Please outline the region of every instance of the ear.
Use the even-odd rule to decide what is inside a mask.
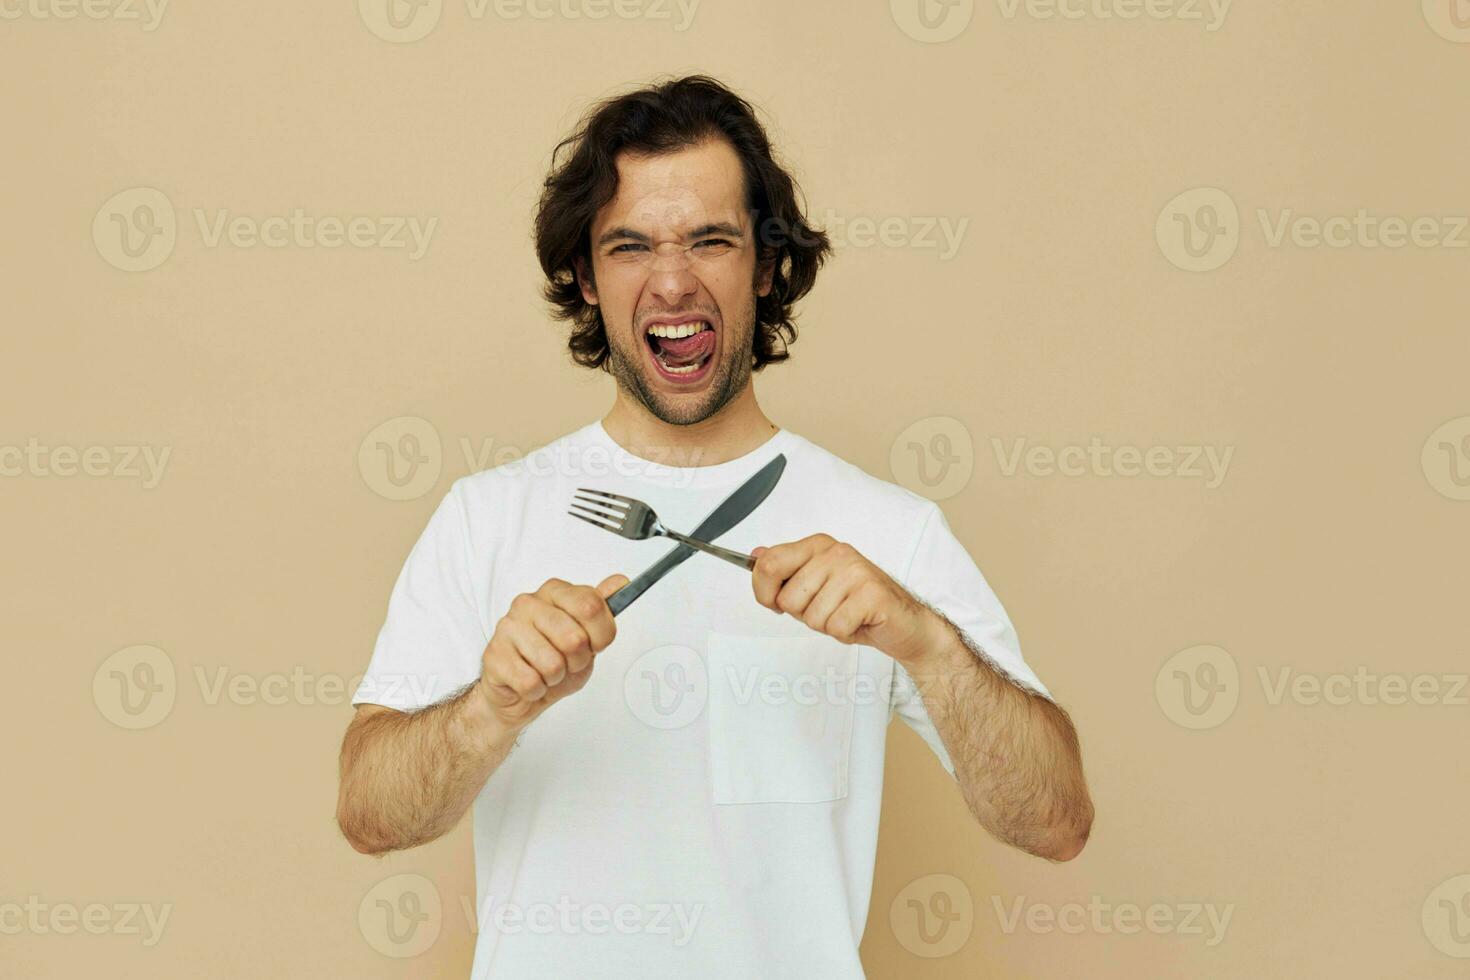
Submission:
[[[771,290],[777,259],[774,257],[757,263],[755,280],[756,294],[761,297],[767,296]]]
[[[577,280],[584,300],[590,305],[598,305],[598,301],[595,281],[590,266],[584,257],[578,255],[574,260]]]

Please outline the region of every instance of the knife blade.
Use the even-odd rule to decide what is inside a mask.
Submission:
[[[785,454],[778,454],[738,488],[707,517],[689,536],[708,542],[729,530],[750,514],[769,494],[778,482],[786,463]],[[613,594],[607,601],[614,617],[656,582],[698,550],[680,543],[662,558]]]

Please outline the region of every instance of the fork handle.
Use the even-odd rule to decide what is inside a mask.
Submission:
[[[654,532],[678,541],[689,546],[742,567],[748,570],[753,570],[755,559],[749,555],[744,554],[709,543],[705,542],[665,529]]]

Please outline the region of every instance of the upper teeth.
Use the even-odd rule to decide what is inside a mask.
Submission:
[[[679,325],[655,324],[648,328],[648,333],[661,338],[676,339],[692,335],[702,330],[707,325],[703,320]]]

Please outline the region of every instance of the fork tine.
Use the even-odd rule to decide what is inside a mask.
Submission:
[[[573,504],[572,511],[582,514],[601,521],[610,525],[620,527],[625,523],[623,517],[619,515],[605,514],[594,509]]]
[[[572,511],[568,511],[570,515],[587,522],[601,529],[617,532],[619,529]]]
[[[579,491],[596,495],[625,503],[630,505],[639,502],[632,498],[607,492],[578,487]]]
[[[627,513],[630,508],[630,505],[618,503],[600,499],[580,496],[574,496],[574,500],[591,506],[604,508],[619,514]]]
[[[608,519],[621,524],[628,516],[626,512],[614,511],[601,509],[596,503],[582,498],[575,498],[572,506],[578,507],[584,512]]]

